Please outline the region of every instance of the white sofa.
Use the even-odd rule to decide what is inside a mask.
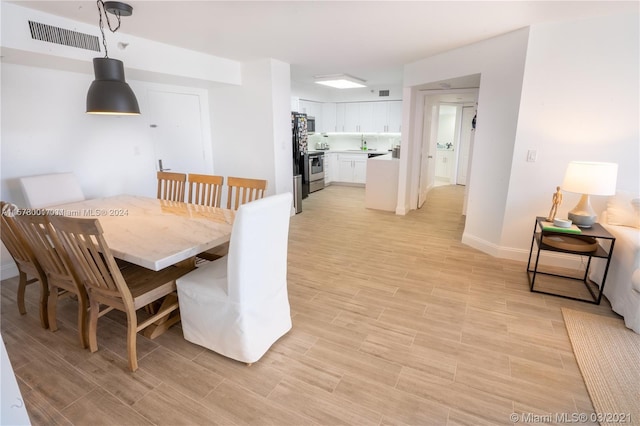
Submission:
[[[640,334],[640,198],[636,195],[619,190],[616,195],[609,199],[606,210],[600,216],[599,221],[616,239],[613,253],[603,293],[611,303],[613,311],[624,317],[625,324],[629,328]],[[600,283],[606,262],[600,259],[594,259],[590,277]]]

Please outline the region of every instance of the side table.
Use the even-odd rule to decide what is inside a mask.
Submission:
[[[547,219],[543,217],[536,217],[527,267],[527,271],[530,287],[530,291],[540,293],[552,295],[595,304],[600,304],[615,242],[615,237],[608,232],[602,225],[596,223],[590,228],[581,228],[581,234],[573,234],[561,232],[544,230],[542,222]],[[588,260],[585,271],[584,276],[580,277],[539,271],[539,264],[540,254],[544,251],[555,252],[578,256],[587,256]],[[592,297],[591,299],[586,299],[535,289],[536,276],[539,274],[552,276],[574,280],[582,281]],[[567,237],[591,237],[596,239],[597,246],[593,251],[585,252],[551,246],[543,242],[543,238],[559,236]],[[599,258],[606,259],[606,264],[600,285],[589,278],[589,274],[592,258]],[[535,246],[537,248],[534,266],[532,268],[532,260]],[[599,291],[595,292],[592,287],[598,287]]]

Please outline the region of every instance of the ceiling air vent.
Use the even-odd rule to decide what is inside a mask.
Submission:
[[[100,52],[99,38],[96,36],[53,26],[32,21],[29,21],[29,25],[31,33],[32,39],[44,41],[72,47],[96,51]]]
[[[388,90],[379,90],[379,97],[388,97],[390,95],[390,91]]]

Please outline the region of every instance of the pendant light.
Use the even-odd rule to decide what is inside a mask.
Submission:
[[[88,90],[86,104],[86,112],[90,114],[117,115],[139,115],[140,111],[135,94],[125,80],[123,61],[109,58],[108,54],[103,22],[103,13],[110,31],[114,33],[120,28],[120,16],[128,16],[132,14],[133,8],[127,4],[119,2],[105,2],[97,0],[97,5],[99,13],[99,25],[105,50],[105,58],[93,58],[95,79]],[[118,25],[112,29],[107,12],[113,14],[117,17]]]

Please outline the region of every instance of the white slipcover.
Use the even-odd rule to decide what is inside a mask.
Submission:
[[[599,217],[600,222],[616,239],[610,264],[603,292],[611,304],[613,311],[624,317],[625,326],[640,334],[640,229],[633,226],[627,226],[613,223],[619,223],[620,214],[611,215],[616,196],[610,198],[607,209]],[[596,282],[601,283],[606,265],[606,260],[593,258],[590,278]],[[637,223],[638,213],[634,213],[629,204],[631,223]]]
[[[291,192],[268,197],[242,205],[237,211],[232,231],[228,255],[199,267],[177,280],[177,285],[183,333],[186,340],[241,362],[252,363],[260,359],[275,341],[292,328],[287,289],[287,253],[289,222],[292,203]]]
[[[70,172],[23,177],[19,178],[28,208],[41,208],[84,200],[85,198],[81,188],[74,174]]]

